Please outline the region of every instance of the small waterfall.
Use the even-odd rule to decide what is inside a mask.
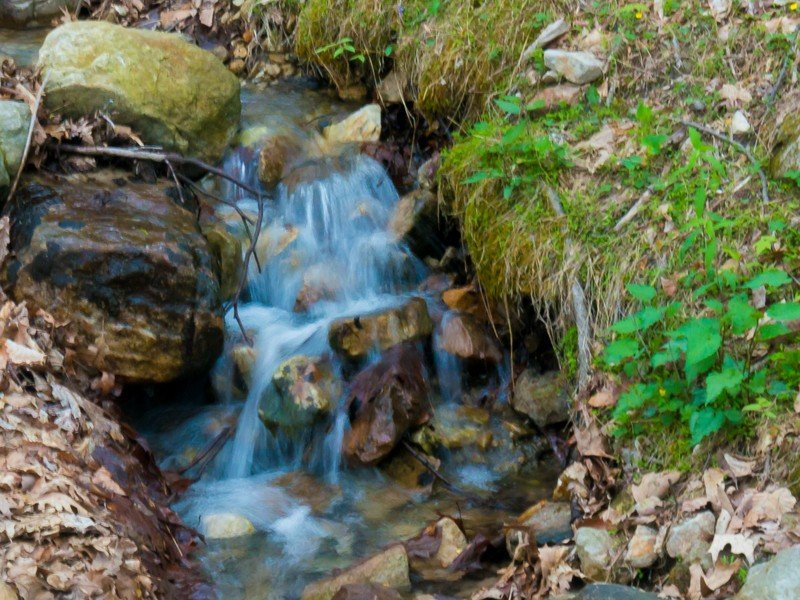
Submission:
[[[399,195],[387,174],[377,162],[360,154],[314,160],[302,165],[275,191],[259,245],[264,250],[260,274],[252,264],[249,282],[250,302],[239,309],[244,328],[254,333],[255,364],[247,398],[240,415],[234,438],[218,461],[218,475],[228,479],[247,477],[271,468],[300,465],[306,456],[304,466],[321,472],[330,481],[336,481],[340,464],[341,442],[348,419],[341,409],[335,411],[329,423],[310,432],[270,432],[259,420],[259,409],[276,397],[271,380],[276,369],[285,360],[300,353],[317,357],[328,351],[327,330],[333,319],[369,312],[401,303],[403,292],[413,289],[425,272],[423,266],[388,232],[388,224]],[[306,286],[322,289],[323,297],[308,308],[298,307],[298,297]],[[237,176],[249,180],[253,166],[240,159],[227,161]],[[236,337],[238,326],[230,315],[226,328]]]

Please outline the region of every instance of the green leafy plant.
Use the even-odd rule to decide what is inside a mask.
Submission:
[[[331,53],[333,58],[338,58],[344,55],[349,60],[364,63],[366,59],[364,54],[357,51],[353,43],[353,39],[349,37],[344,37],[330,44],[325,45],[315,49],[315,53],[319,55],[327,53]]]

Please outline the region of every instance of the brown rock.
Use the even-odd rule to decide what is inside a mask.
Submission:
[[[657,530],[643,525],[638,525],[633,536],[629,542],[624,560],[629,565],[634,568],[646,568],[652,566],[658,558],[659,550],[656,545],[658,536]]]
[[[342,586],[333,598],[333,600],[402,600],[402,596],[395,590],[380,585],[372,584],[350,584]]]
[[[540,114],[548,112],[558,107],[562,104],[573,106],[579,102],[583,91],[582,87],[567,83],[545,88],[539,91],[529,102],[542,105],[532,110],[533,114]]]
[[[540,374],[531,369],[526,369],[517,379],[511,401],[512,407],[517,411],[531,418],[540,428],[553,424],[567,421],[569,417],[569,398],[566,381],[562,375],[556,371]]]
[[[260,181],[267,187],[274,187],[290,169],[291,165],[301,156],[301,145],[295,137],[285,134],[275,134],[265,139],[259,153],[258,174]]]
[[[208,367],[222,349],[223,326],[218,273],[208,245],[200,232],[193,211],[180,206],[164,192],[172,185],[129,183],[119,188],[109,172],[64,179],[48,178],[20,188],[12,212],[11,248],[15,257],[7,266],[7,288],[17,300],[47,311],[58,321],[70,322],[75,332],[78,361],[135,382],[164,382]]]
[[[470,315],[458,313],[448,313],[443,320],[438,335],[438,347],[443,350],[462,359],[497,364],[502,362],[503,356],[502,351],[498,342],[483,324]]]
[[[379,585],[393,589],[406,589],[410,587],[408,555],[403,545],[397,544],[368,559],[349,568],[339,574],[308,585],[302,593],[301,600],[332,600],[342,587],[358,583],[362,584],[366,583]]]
[[[356,317],[340,319],[331,324],[329,331],[329,341],[332,348],[342,356],[349,359],[357,359],[365,356],[374,348],[384,350],[405,342],[420,340],[429,336],[433,329],[433,323],[430,318],[424,299],[416,297],[399,307],[385,310],[381,312]]]
[[[386,352],[378,363],[368,366],[353,379],[347,403],[352,428],[346,433],[343,443],[344,454],[350,462],[365,465],[374,465],[388,455],[409,429],[423,424],[430,418],[429,389],[421,352],[411,344],[392,347]]]

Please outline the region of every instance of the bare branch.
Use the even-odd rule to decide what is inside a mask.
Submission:
[[[23,171],[27,161],[33,134],[37,120],[37,115],[49,76],[49,72],[42,82],[37,93],[32,111],[31,118],[26,138],[26,141],[21,159],[16,175],[7,197],[6,203],[10,202],[14,195],[19,183]]]

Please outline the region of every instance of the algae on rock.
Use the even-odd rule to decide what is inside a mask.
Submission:
[[[40,51],[39,66],[48,80],[45,101],[46,109],[75,118],[103,112],[115,123],[129,125],[145,142],[210,162],[217,161],[231,141],[238,127],[241,109],[239,81],[214,55],[189,43],[176,34],[132,29],[104,22],[81,22],[63,24],[48,35]]]

